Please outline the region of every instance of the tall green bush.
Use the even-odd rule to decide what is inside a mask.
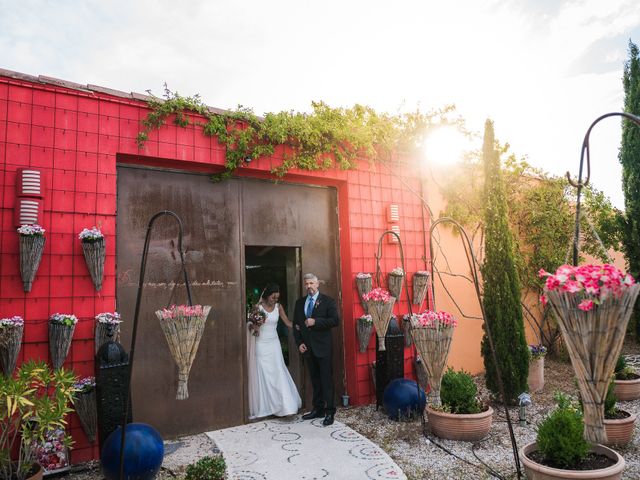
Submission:
[[[529,362],[529,351],[525,336],[522,309],[520,301],[521,286],[514,256],[514,242],[509,227],[505,189],[500,164],[500,157],[495,145],[493,122],[486,120],[485,127],[483,149],[483,158],[485,182],[484,193],[485,255],[482,271],[484,287],[483,303],[486,317],[485,321],[489,324],[497,359],[499,363],[504,387],[505,400],[510,403],[514,403],[520,393],[527,391],[527,382]],[[487,387],[498,397],[500,393],[498,377],[486,327],[483,324],[485,330],[481,345],[481,352],[484,360]]]
[[[622,140],[619,155],[619,160],[622,165],[623,189],[625,199],[624,232],[623,244],[630,273],[637,279],[640,274],[640,126],[636,125],[629,121],[623,120],[622,127]],[[640,116],[640,56],[638,46],[629,40],[629,57],[624,69],[623,82],[625,95],[624,106],[625,112]],[[637,340],[640,341],[640,307],[636,305],[633,318],[634,320]]]

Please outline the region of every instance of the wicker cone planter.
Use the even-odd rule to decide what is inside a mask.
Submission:
[[[104,237],[92,242],[82,241],[81,243],[86,263],[96,290],[96,291],[100,291],[102,287],[105,258],[105,241]]]
[[[561,469],[550,467],[537,463],[526,455],[537,450],[537,444],[534,442],[526,445],[520,449],[519,455],[525,470],[528,480],[535,480],[573,479],[592,480],[617,480],[621,478],[625,465],[624,459],[616,452],[602,445],[595,444],[591,447],[590,451],[599,454],[605,455],[616,462],[614,465],[603,469],[593,470],[573,470]]]
[[[97,429],[97,413],[96,392],[94,388],[92,391],[85,393],[78,393],[75,398],[74,403],[74,408],[79,418],[82,427],[90,442],[94,442],[96,437]]]
[[[410,347],[413,343],[413,341],[411,333],[411,318],[404,318],[403,316],[402,323],[403,332],[405,343],[405,347]]]
[[[95,335],[95,353],[97,354],[99,349],[102,345],[110,340],[115,341],[119,341],[120,328],[120,324],[109,324],[101,322],[96,322]]]
[[[368,312],[372,317],[378,339],[379,351],[386,351],[385,343],[385,339],[396,298],[392,297],[387,303],[372,300],[366,301]]]
[[[415,273],[412,278],[413,288],[413,303],[419,306],[423,302],[426,296],[429,274]]]
[[[181,316],[177,316],[173,318],[163,318],[163,310],[155,311],[168,344],[169,348],[178,368],[178,384],[177,388],[176,399],[183,400],[189,398],[188,389],[188,380],[190,369],[195,358],[204,329],[207,317],[212,306],[202,306],[202,315]]]
[[[35,236],[19,235],[20,257],[20,270],[23,283],[23,288],[25,292],[30,292],[32,288],[32,284],[40,264],[45,244],[45,236]]]
[[[356,277],[356,284],[359,295],[360,301],[365,311],[365,313],[369,313],[367,309],[367,303],[363,300],[363,296],[371,291],[372,287],[372,279],[369,275],[369,277],[365,277],[361,278]]]
[[[614,391],[616,396],[619,401],[628,401],[635,400],[640,398],[640,375],[638,378],[630,380],[614,380]]]
[[[71,345],[72,339],[75,329],[75,324],[70,326],[50,323],[49,326],[49,346],[53,369],[57,369],[61,368],[68,354]]]
[[[618,410],[618,412],[623,412],[628,414],[628,417],[620,419],[605,419],[604,422],[607,439],[606,445],[617,446],[623,446],[629,444],[633,436],[635,428],[636,415],[634,414]]]
[[[452,328],[433,328],[412,326],[411,334],[427,374],[429,390],[429,403],[437,406],[441,405],[440,393],[441,387],[441,383],[449,352],[454,329]]]
[[[0,329],[0,366],[5,376],[11,377],[15,369],[19,352],[21,347],[24,328],[24,325],[16,325],[18,326],[7,327]]]
[[[367,350],[368,346],[373,330],[373,323],[362,321],[358,318],[357,325],[357,334],[359,342],[359,352],[364,354]]]
[[[440,412],[427,407],[427,416],[430,429],[435,436],[445,439],[463,441],[477,441],[487,436],[491,428],[492,424],[493,409],[488,406],[486,411],[476,414],[456,414]]]
[[[597,307],[587,311],[579,309],[580,298],[567,292],[549,291],[546,294],[554,311],[574,369],[581,395],[584,401],[584,439],[593,444],[601,444],[607,441],[604,426],[604,401],[609,382],[609,378],[614,369],[615,363],[621,351],[626,329],[635,301],[640,290],[640,285],[637,284],[629,287],[617,297],[610,297],[601,301]]]
[[[534,393],[539,392],[543,389],[544,385],[544,357],[543,357],[529,361],[529,365],[528,384],[530,393]]]
[[[397,299],[401,299],[402,287],[403,287],[404,275],[399,275],[390,273],[388,279],[388,285],[389,291],[393,297]]]

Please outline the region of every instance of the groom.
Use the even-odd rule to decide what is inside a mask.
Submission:
[[[330,297],[319,292],[319,280],[313,273],[308,273],[303,276],[304,287],[308,295],[298,299],[295,304],[293,324],[296,343],[308,366],[313,389],[313,409],[301,417],[306,420],[324,417],[323,425],[328,426],[334,423],[335,407],[332,362],[332,343],[331,328],[336,327],[339,322],[337,307],[335,300]]]

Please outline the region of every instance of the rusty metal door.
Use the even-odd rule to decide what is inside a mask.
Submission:
[[[340,306],[337,200],[335,189],[244,179],[232,179],[217,184],[211,183],[207,175],[118,165],[117,257],[117,307],[123,318],[122,344],[129,349],[141,254],[148,221],[154,213],[165,209],[175,211],[181,218],[185,228],[183,243],[195,303],[211,305],[212,309],[189,378],[189,400],[175,401],[177,371],[154,311],[173,303],[186,303],[186,290],[179,277],[180,269],[177,251],[177,227],[166,217],[156,222],[151,241],[140,314],[132,385],[133,419],[154,425],[166,438],[243,424],[248,418],[246,364],[244,254],[246,245],[299,247],[301,273],[312,271],[321,280],[321,291],[335,298]],[[343,392],[343,338],[342,325],[334,330],[334,376],[337,396]],[[299,370],[298,376],[307,379],[306,400],[310,404],[311,389],[306,372]]]
[[[314,272],[321,282],[319,290],[337,300],[341,317],[339,253],[337,203],[337,191],[333,188],[320,187],[246,179],[242,181],[243,239],[245,245],[301,247],[301,273]],[[334,381],[336,395],[341,395],[343,391],[344,361],[343,328],[342,324],[333,330],[334,349],[333,353]],[[311,405],[312,391],[309,377],[297,358],[291,361],[292,373],[294,380],[304,395],[303,401],[307,407]],[[290,351],[294,352],[295,348],[291,342]],[[292,307],[288,314],[292,318]],[[289,303],[296,303],[294,297]],[[304,293],[299,291],[297,297]]]
[[[176,401],[177,371],[154,312],[170,303],[186,303],[186,291],[179,279],[179,258],[176,245],[178,228],[166,217],[156,221],[150,247],[139,321],[132,386],[133,419],[154,425],[164,436],[171,437],[235,425],[244,423],[244,334],[239,247],[240,243],[238,182],[210,183],[209,176],[118,166],[117,254],[117,304],[123,318],[123,346],[129,347],[141,255],[148,221],[155,212],[166,209],[174,211],[182,219],[185,231],[183,241],[189,277],[192,283],[194,303],[213,305],[189,378],[189,399]]]

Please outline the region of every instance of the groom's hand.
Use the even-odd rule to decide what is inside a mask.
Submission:
[[[315,319],[313,318],[308,318],[305,320],[305,324],[307,327],[311,327],[315,325]]]
[[[305,344],[303,342],[301,345],[300,343],[299,349],[300,353],[304,354],[307,350],[307,348]]]

